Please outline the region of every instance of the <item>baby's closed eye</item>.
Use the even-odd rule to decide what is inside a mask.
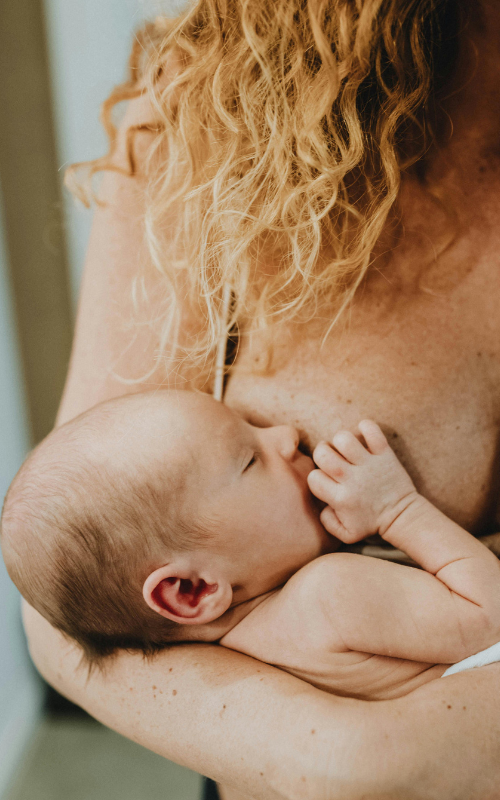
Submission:
[[[243,473],[247,471],[253,466],[257,463],[258,455],[255,451],[249,459],[243,469]]]

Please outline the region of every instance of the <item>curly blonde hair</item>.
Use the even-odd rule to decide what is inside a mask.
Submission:
[[[116,89],[104,106],[104,118],[112,145],[108,156],[90,164],[92,172],[110,167],[117,137],[110,115],[116,102],[148,92],[158,121],[147,163],[146,236],[154,263],[164,277],[168,301],[160,318],[158,358],[165,357],[168,369],[195,370],[199,387],[209,386],[217,343],[229,330],[272,332],[281,321],[306,322],[320,312],[329,330],[352,299],[372,263],[374,248],[398,198],[402,172],[421,160],[434,140],[432,102],[440,92],[435,78],[452,65],[460,10],[458,0],[199,0],[175,19],[161,18],[141,31],[130,60],[130,81]],[[201,325],[184,336],[185,307],[195,308]],[[165,218],[175,208],[179,224],[174,232],[165,230]],[[162,77],[174,57],[176,66],[174,77],[167,82]],[[228,315],[223,307],[224,286],[232,292]],[[130,172],[134,172],[133,129],[129,141]],[[256,268],[263,253],[267,268]]]

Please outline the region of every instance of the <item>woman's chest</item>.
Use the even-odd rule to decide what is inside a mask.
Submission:
[[[380,313],[366,305],[354,311],[348,324],[331,333],[323,344],[321,335],[310,329],[283,333],[276,345],[275,369],[267,376],[254,371],[260,343],[243,343],[226,391],[226,402],[258,425],[286,423],[296,426],[309,449],[321,439],[329,439],[340,428],[355,429],[361,418],[373,418],[382,426],[396,452],[412,476],[419,490],[442,510],[465,527],[477,532],[494,528],[497,509],[497,457],[500,416],[500,320],[497,312],[500,284],[495,280],[488,286],[460,286],[458,291],[436,296],[419,293]]]

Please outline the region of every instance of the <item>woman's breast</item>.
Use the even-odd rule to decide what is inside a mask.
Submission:
[[[303,442],[311,449],[320,439],[330,439],[339,428],[355,429],[360,420],[368,417],[377,420],[420,491],[459,524],[476,533],[494,530],[498,481],[498,440],[500,405],[500,325],[487,297],[480,308],[456,299],[419,296],[382,316],[362,308],[352,312],[349,324],[333,331],[323,344],[318,326],[284,331],[276,336],[274,366],[266,375],[256,369],[262,346],[255,338],[252,345],[244,339],[226,389],[226,402],[257,425],[287,423],[299,428]]]

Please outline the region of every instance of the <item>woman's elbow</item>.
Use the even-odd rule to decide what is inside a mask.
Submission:
[[[76,649],[60,632],[56,630],[33,608],[23,599],[22,604],[22,615],[29,653],[35,666],[43,678],[56,689],[66,694],[63,685],[62,659]]]

